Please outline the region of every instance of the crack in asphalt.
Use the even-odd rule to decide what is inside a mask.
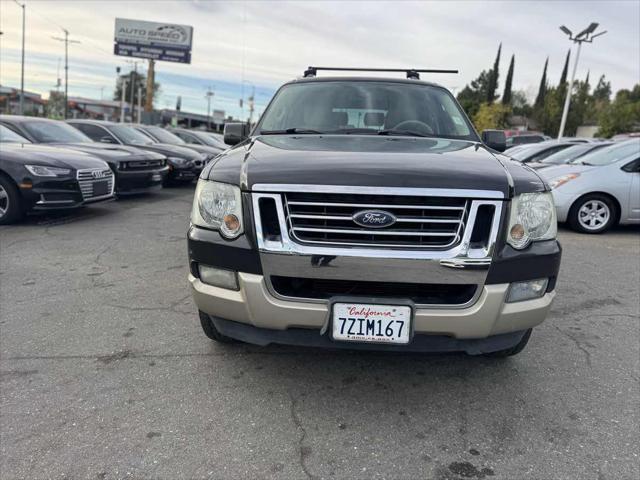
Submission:
[[[311,451],[309,447],[304,447],[304,441],[307,436],[307,432],[296,410],[298,400],[289,391],[290,403],[290,411],[292,420],[296,428],[302,432],[297,444],[299,455],[298,463],[308,479],[317,479],[318,477],[312,474],[309,470],[306,464],[306,459],[309,455]]]
[[[568,338],[576,345],[576,347],[584,353],[586,358],[586,362],[590,369],[592,367],[591,354],[582,344],[579,340],[568,332],[565,331],[556,325],[553,325],[555,329]]]

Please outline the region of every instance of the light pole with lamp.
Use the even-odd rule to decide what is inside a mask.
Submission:
[[[571,79],[568,86],[565,99],[562,117],[560,127],[558,134],[558,139],[562,138],[566,124],[572,91],[576,72],[582,43],[592,43],[593,39],[608,32],[605,31],[601,32],[594,35],[593,33],[599,24],[594,22],[592,22],[588,27],[576,35],[574,37],[571,31],[564,25],[558,28],[569,36],[569,40],[578,44],[577,51],[572,72]]]

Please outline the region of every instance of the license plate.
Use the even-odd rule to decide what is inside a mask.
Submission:
[[[387,305],[344,303],[334,303],[332,313],[332,335],[334,340],[345,341],[402,344],[407,344],[410,340],[411,307],[403,305]]]
[[[97,182],[93,183],[93,196],[101,196],[106,195],[110,192],[109,191],[108,181],[104,181],[100,182]]]

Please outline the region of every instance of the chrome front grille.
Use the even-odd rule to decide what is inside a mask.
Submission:
[[[314,193],[294,193],[286,192],[284,196],[284,208],[288,232],[291,239],[297,243],[333,246],[405,248],[430,249],[447,249],[459,244],[464,232],[469,210],[470,200],[460,197],[383,195],[369,194]],[[362,226],[354,221],[354,217],[369,210],[380,211],[390,214],[395,220],[394,224],[384,227]]]
[[[77,178],[81,193],[84,200],[96,199],[113,195],[114,187],[114,176],[112,171],[108,168],[102,169],[85,169],[77,171]]]

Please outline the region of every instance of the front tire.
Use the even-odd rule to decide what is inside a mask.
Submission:
[[[516,355],[524,350],[530,338],[533,329],[528,329],[525,333],[520,341],[514,346],[507,349],[497,351],[483,354],[483,356],[491,358],[504,358]]]
[[[24,211],[22,203],[22,199],[18,190],[14,183],[1,173],[0,176],[0,225],[10,224],[18,221],[24,216]]]
[[[199,310],[199,315],[202,328],[206,336],[211,339],[217,342],[222,343],[228,344],[237,342],[235,340],[220,333],[215,326],[209,315]]]
[[[618,210],[614,202],[609,196],[598,194],[589,194],[577,200],[571,208],[568,217],[568,223],[573,230],[583,233],[592,234],[598,234],[603,233],[611,228],[617,222]]]

